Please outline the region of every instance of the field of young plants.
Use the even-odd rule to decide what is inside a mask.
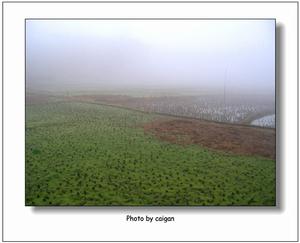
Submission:
[[[188,144],[184,145],[162,140],[150,133],[145,132],[144,125],[159,121],[168,121],[175,118],[166,116],[142,112],[104,105],[73,101],[55,102],[49,102],[27,102],[26,113],[26,206],[81,205],[99,206],[116,205],[140,206],[144,205],[159,206],[185,206],[192,205],[197,206],[238,205],[275,205],[275,160],[258,155],[245,155],[215,150],[194,144]]]

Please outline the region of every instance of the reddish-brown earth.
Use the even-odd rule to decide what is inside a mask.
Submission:
[[[27,105],[40,104],[45,104],[51,101],[51,97],[50,95],[42,94],[26,94],[26,103]]]
[[[275,159],[276,154],[275,129],[270,129],[226,124],[188,119],[175,119],[166,121],[160,120],[144,125],[144,129],[146,133],[150,133],[154,135],[158,138],[169,142],[183,145],[196,144],[212,149],[235,153],[235,154],[252,155],[257,155],[272,159]]]

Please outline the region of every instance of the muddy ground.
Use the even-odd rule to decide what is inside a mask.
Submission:
[[[197,144],[207,148],[244,155],[257,155],[272,159],[275,159],[276,153],[275,129],[258,128],[254,127],[224,124],[219,123],[185,119],[173,119],[175,120],[163,121],[157,121],[144,125],[145,132],[155,135],[159,139],[173,143],[184,145]]]

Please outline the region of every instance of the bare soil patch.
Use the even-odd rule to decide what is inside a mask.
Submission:
[[[133,100],[135,100],[135,99],[129,96],[125,95],[78,95],[76,96],[70,97],[70,99],[79,101],[96,102],[112,104],[117,105],[124,105]]]
[[[26,94],[26,103],[27,105],[44,104],[51,102],[53,99],[54,98],[49,95],[45,94],[32,94],[28,93],[30,94]]]
[[[234,125],[211,122],[189,119],[175,119],[173,120],[160,120],[144,125],[144,131],[154,135],[159,139],[173,143],[184,145],[197,144],[211,149],[235,153],[235,154],[248,155],[257,155],[272,159],[275,159],[276,152],[275,129],[260,128],[247,126]]]

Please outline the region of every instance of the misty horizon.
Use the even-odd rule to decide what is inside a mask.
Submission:
[[[255,94],[259,93],[275,95],[275,20],[270,20],[26,20],[26,90],[63,91],[101,89],[107,90],[124,89],[204,89],[222,92],[225,86],[227,93],[249,92]]]

